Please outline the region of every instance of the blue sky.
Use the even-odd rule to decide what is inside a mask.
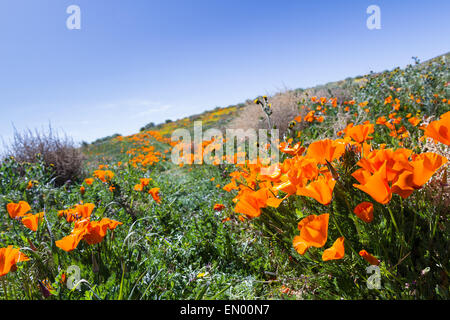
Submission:
[[[160,123],[168,119],[176,119],[220,106],[235,104],[262,94],[270,94],[286,88],[308,87],[349,77],[407,65],[413,55],[425,60],[449,51],[450,1],[391,0],[387,1],[346,0],[342,1],[300,0],[182,0],[0,0],[0,137],[7,141],[13,133],[13,124],[18,129],[41,128],[50,122],[53,127],[70,135],[77,141],[89,141],[115,133],[132,134],[148,122]],[[66,25],[66,8],[73,3],[81,7],[81,30],[67,30]],[[366,28],[367,6],[375,4],[381,8],[381,30],[370,30]]]

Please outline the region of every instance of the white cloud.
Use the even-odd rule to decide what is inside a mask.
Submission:
[[[109,110],[118,108],[120,109],[127,108],[125,109],[134,108],[138,108],[151,107],[161,105],[161,103],[156,101],[144,99],[127,99],[129,100],[124,100],[120,101],[112,102],[105,103],[98,106],[101,109]]]
[[[155,113],[156,112],[162,112],[168,110],[173,107],[169,104],[164,104],[166,105],[153,106],[147,109],[136,113],[137,114],[132,115],[132,118],[138,118],[148,116]]]

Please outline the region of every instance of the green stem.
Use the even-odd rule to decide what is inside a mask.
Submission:
[[[404,198],[400,197],[400,202],[401,210],[400,214],[401,216],[402,230],[404,230],[404,212],[403,199]]]
[[[335,225],[342,237],[345,237],[343,238],[348,239],[344,234],[339,226],[335,217],[333,208],[331,205],[332,212],[331,216]],[[346,241],[347,244],[355,255],[357,256],[359,255],[354,249],[350,243],[350,241]]]
[[[344,200],[346,204],[348,210],[350,214],[350,216],[354,215],[354,213],[346,196],[344,192],[341,191],[340,187],[340,183],[339,181],[339,185],[336,189],[341,196]],[[358,239],[359,239],[363,238],[361,236],[360,230],[358,226],[357,222],[355,219],[351,219],[353,222],[358,235]]]
[[[414,212],[413,224],[412,231],[411,229],[411,234],[408,245],[410,247],[414,238],[416,223],[417,218],[417,214],[415,213]]]
[[[122,300],[123,292],[125,271],[125,266],[123,262],[122,263],[122,274],[121,281],[120,285],[119,294],[118,300]]]
[[[391,219],[398,234],[400,234],[397,224],[391,209],[387,206],[387,208],[389,212]]]
[[[395,228],[397,233],[400,238],[401,245],[400,246],[400,252],[399,250],[400,255],[399,258],[402,257],[403,253],[404,246],[407,245],[406,240],[405,242],[404,234],[400,232],[393,214],[392,211],[389,206],[387,206],[390,216]]]
[[[439,215],[440,214],[436,213],[436,217],[435,219],[433,228],[432,232],[431,241],[434,237],[436,232],[436,230],[439,220]]]
[[[6,281],[5,276],[3,276],[2,278],[1,276],[3,289],[5,295],[5,299],[8,300],[8,295]]]
[[[361,238],[361,233],[359,228],[358,223],[356,219],[352,219],[352,220],[354,223],[358,236],[358,237],[361,242],[362,236]]]

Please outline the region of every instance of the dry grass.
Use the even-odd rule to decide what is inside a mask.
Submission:
[[[19,162],[35,163],[42,160],[46,166],[54,173],[54,180],[56,185],[60,186],[66,183],[74,182],[79,180],[82,174],[84,157],[80,150],[76,146],[72,139],[65,135],[62,137],[55,133],[50,125],[47,132],[35,130],[36,131],[27,130],[23,132],[19,132],[15,129],[13,141],[6,147],[6,156],[12,156]]]
[[[427,197],[432,200],[432,201],[435,206],[439,205],[443,205],[445,207],[450,207],[450,185],[448,182],[448,178],[450,175],[450,166],[445,165],[437,171],[430,180],[425,189]],[[432,152],[440,155],[450,160],[450,147],[438,142],[439,143],[434,143],[432,139],[426,139],[423,148],[423,152]]]
[[[293,118],[299,114],[298,102],[302,100],[303,94],[297,91],[287,91],[282,93],[278,93],[271,97],[269,97],[269,102],[272,106],[273,113],[271,116],[271,120],[274,126],[279,129],[281,133],[285,132]],[[260,106],[252,102],[248,101],[243,109],[239,113],[236,118],[231,121],[229,128],[236,129],[245,129],[243,130],[252,129],[268,129],[268,126],[266,117]]]
[[[280,132],[280,137],[284,134],[289,126],[289,124],[296,116],[301,115],[303,116],[307,113],[303,110],[298,107],[306,100],[313,96],[330,98],[337,97],[338,101],[351,100],[351,84],[346,85],[341,82],[329,84],[304,90],[285,90],[267,98],[272,106],[272,111],[271,120],[273,124]],[[239,114],[230,123],[228,127],[234,129],[267,129],[268,125],[265,115],[261,109],[260,105],[254,104],[253,101],[247,101],[244,108],[242,108]],[[336,127],[336,132],[342,129],[346,124],[346,119],[341,118],[342,124]]]

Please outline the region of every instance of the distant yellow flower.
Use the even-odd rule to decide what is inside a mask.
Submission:
[[[358,105],[363,108],[368,105],[368,101],[365,101],[361,103]]]

